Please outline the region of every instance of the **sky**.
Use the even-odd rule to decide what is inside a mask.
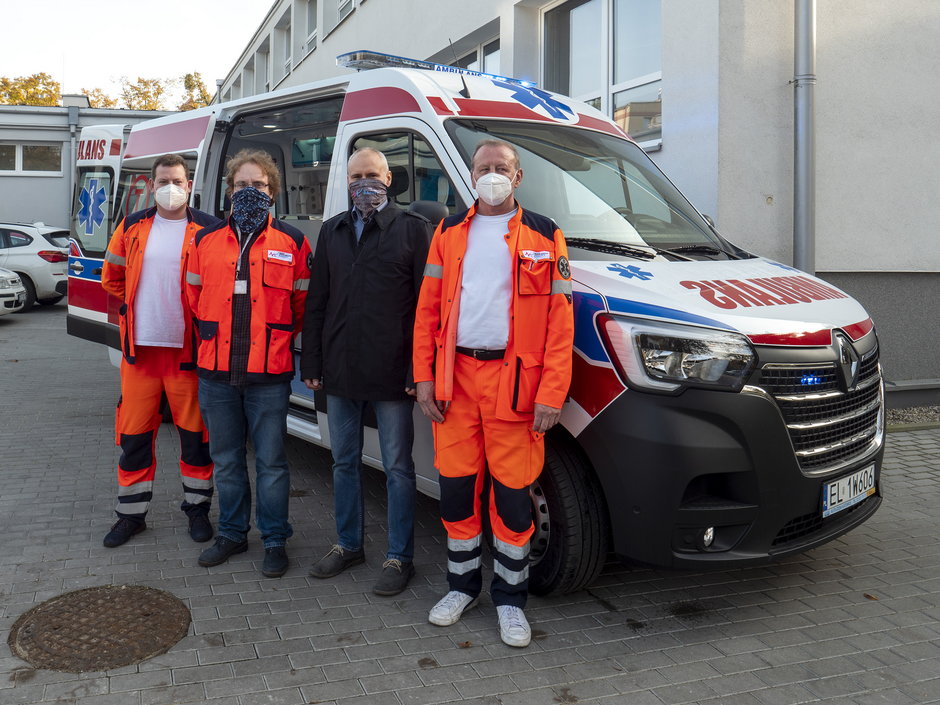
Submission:
[[[179,79],[186,73],[200,72],[211,95],[215,92],[215,79],[223,79],[234,65],[273,4],[272,0],[87,0],[80,2],[61,0],[3,0],[4,29],[0,49],[0,76],[11,78],[45,72],[61,83],[62,93],[79,93],[84,89],[100,88],[113,97],[119,97],[121,76],[127,76],[133,83],[138,77]]]

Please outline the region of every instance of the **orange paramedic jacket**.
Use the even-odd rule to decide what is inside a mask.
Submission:
[[[535,403],[561,409],[567,395],[572,371],[573,322],[570,273],[566,244],[562,233],[551,219],[520,208],[510,221],[507,243],[513,262],[512,290],[509,337],[500,377],[496,405],[496,417],[507,420],[523,420],[532,418]],[[469,210],[443,219],[433,236],[416,312],[413,364],[415,382],[434,381],[437,400],[451,401],[453,392],[453,377],[463,258],[466,251],[470,222],[476,211],[476,203]]]
[[[127,362],[133,364],[135,360],[134,321],[134,304],[141,273],[146,245],[157,210],[156,206],[130,214],[119,223],[110,240],[102,271],[101,288],[123,301],[120,311],[120,335],[122,352]],[[180,369],[194,370],[196,343],[189,304],[184,291],[186,250],[195,233],[205,227],[220,223],[219,219],[195,209],[187,208],[187,228],[181,253],[180,282],[180,293],[185,324],[183,346]]]
[[[302,232],[268,215],[268,223],[249,250],[249,294],[251,298],[250,336],[251,340],[247,371],[249,383],[259,383],[289,379],[294,369],[293,338],[302,329],[310,272],[311,249]],[[200,231],[189,249],[186,274],[187,294],[198,325],[200,339],[197,363],[201,377],[229,379],[232,327],[232,297],[240,248],[237,235],[228,222],[224,221],[217,225]]]

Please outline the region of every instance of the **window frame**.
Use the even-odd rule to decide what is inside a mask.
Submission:
[[[587,103],[600,100],[599,110],[612,120],[614,113],[614,95],[623,91],[653,85],[658,82],[662,84],[661,56],[659,71],[614,83],[615,41],[614,0],[598,0],[601,4],[601,20],[600,35],[603,41],[602,52],[601,93],[593,92],[568,96],[572,99]],[[539,40],[540,74],[544,79],[548,71],[548,63],[546,53],[546,17],[549,13],[562,7],[573,0],[557,0],[546,4],[540,9],[539,26]],[[656,151],[662,149],[662,135],[661,137],[637,143],[647,152]]]
[[[59,142],[44,142],[40,141],[32,142],[15,142],[5,141],[0,144],[14,147],[14,169],[10,170],[6,169],[0,169],[0,176],[52,177],[60,177],[66,174],[62,164],[65,150],[63,143]],[[57,147],[59,151],[59,166],[58,170],[27,170],[23,168],[24,157],[23,152],[23,147]]]

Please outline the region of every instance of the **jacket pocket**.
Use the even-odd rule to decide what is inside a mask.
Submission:
[[[218,369],[217,364],[218,333],[219,323],[216,321],[207,321],[199,319],[198,323],[199,345],[198,350],[197,365],[203,369],[212,370]]]
[[[265,253],[263,261],[263,282],[265,286],[278,289],[283,289],[289,291],[293,289],[293,269],[292,262],[285,261],[272,257],[270,251]]]
[[[521,352],[516,355],[515,372],[512,400],[512,410],[521,413],[530,413],[534,411],[535,400],[542,374],[544,359],[544,352]]]
[[[534,254],[548,256],[540,259],[533,259],[520,253],[517,268],[518,273],[517,288],[519,295],[547,295],[551,293],[552,275],[554,264],[554,257],[548,252]]]
[[[284,324],[268,323],[266,337],[265,372],[271,374],[280,374],[293,371],[293,353],[292,349],[293,329],[292,324]]]

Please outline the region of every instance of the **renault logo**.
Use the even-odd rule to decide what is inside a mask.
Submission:
[[[837,363],[840,369],[844,386],[847,391],[854,389],[858,380],[859,365],[860,359],[849,338],[841,332],[836,332],[835,337],[838,358]]]

